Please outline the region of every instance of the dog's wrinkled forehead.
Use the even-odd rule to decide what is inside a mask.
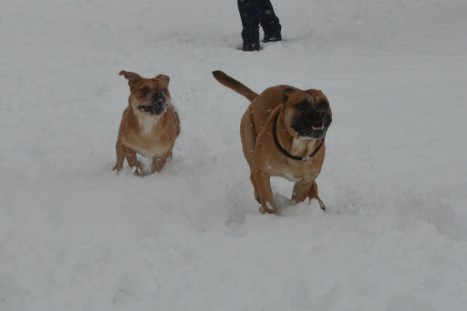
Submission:
[[[294,89],[290,89],[285,91],[285,95],[284,99],[287,104],[296,107],[304,108],[305,107],[313,109],[322,109],[326,110],[330,109],[328,100],[322,91],[313,89],[308,90],[304,91]]]
[[[147,79],[143,79],[136,82],[130,85],[130,90],[131,88],[132,93],[138,93],[142,96],[140,97],[145,97],[145,96],[155,92],[161,92],[167,95],[168,95],[168,81],[163,78],[159,78],[155,77],[157,78]]]
[[[136,91],[144,89],[149,92],[155,90],[169,91],[168,90],[170,79],[168,75],[160,74],[153,78],[144,78],[137,74],[132,72],[122,71],[119,74],[124,76],[128,81],[129,86],[132,91]]]
[[[170,80],[169,76],[161,74],[157,76],[153,79],[154,81],[155,87],[158,88],[163,89],[167,89],[169,85]]]

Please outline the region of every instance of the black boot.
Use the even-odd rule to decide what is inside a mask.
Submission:
[[[260,44],[258,43],[245,43],[244,41],[242,49],[244,51],[260,51]]]
[[[267,43],[268,42],[274,42],[281,41],[282,39],[280,32],[278,33],[265,33],[264,35],[263,42]]]
[[[259,26],[256,26],[256,27],[244,29],[242,32],[243,45],[242,50],[245,51],[259,51],[260,49],[259,36]]]
[[[270,0],[259,0],[260,14],[260,24],[264,31],[264,35],[263,42],[276,42],[282,40],[281,33],[281,25],[279,19],[276,15],[272,6]]]
[[[241,35],[243,40],[243,44],[242,51],[260,51],[259,35],[260,13],[261,15],[259,3],[257,1],[241,0],[237,0],[238,6],[242,23],[242,31]]]

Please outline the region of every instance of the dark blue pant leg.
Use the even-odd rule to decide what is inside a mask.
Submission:
[[[257,0],[260,10],[260,24],[264,31],[265,35],[264,37],[265,41],[276,41],[281,40],[281,25],[278,18],[275,13],[272,5],[270,0]]]
[[[259,50],[259,27],[261,19],[261,14],[260,5],[257,0],[238,0],[237,2],[240,15],[242,23],[243,29],[241,34],[243,39],[243,50]]]

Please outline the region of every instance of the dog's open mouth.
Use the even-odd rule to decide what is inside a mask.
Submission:
[[[165,103],[157,103],[145,106],[147,105],[142,105],[138,106],[138,109],[143,112],[148,113],[152,115],[159,115],[166,111],[166,107]]]
[[[305,124],[303,123],[293,126],[296,131],[300,137],[310,139],[319,139],[325,136],[327,128],[327,127],[324,122],[318,122],[320,123],[310,124]]]
[[[324,137],[329,126],[332,121],[331,116],[325,112],[321,111],[311,111],[313,112],[299,114],[297,118],[293,120],[291,126],[301,138],[308,139],[320,139]]]
[[[326,132],[326,128],[324,124],[325,123],[319,123],[321,124],[314,125],[311,127],[311,131],[306,131],[303,136],[304,136],[315,139],[319,139],[325,136]]]
[[[320,124],[313,125],[312,128],[313,131],[324,131],[325,128],[324,123],[318,123]]]

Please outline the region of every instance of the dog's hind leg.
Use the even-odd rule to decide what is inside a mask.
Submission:
[[[251,173],[250,178],[251,182],[253,186],[254,191],[254,195],[257,202],[261,204],[261,200],[258,193],[256,185],[254,179],[253,175]]]
[[[261,200],[258,191],[253,172],[254,150],[256,142],[256,133],[255,129],[254,124],[251,119],[251,112],[248,110],[242,117],[240,129],[242,142],[242,148],[244,156],[247,161],[250,168],[250,179],[253,186],[254,190],[255,199],[261,204]]]

